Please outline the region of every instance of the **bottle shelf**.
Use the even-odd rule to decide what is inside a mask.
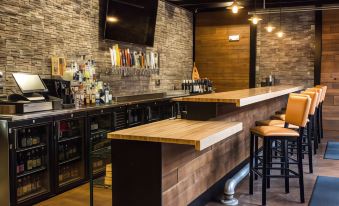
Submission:
[[[40,196],[47,193],[49,191],[45,188],[41,188],[40,190],[34,192],[23,196],[18,198],[18,202],[19,204],[26,201],[27,200],[31,199],[37,196]]]
[[[41,144],[32,146],[30,147],[20,148],[15,151],[18,153],[28,151],[35,149],[41,148],[46,146],[46,144],[42,143]]]
[[[81,177],[75,177],[77,178],[72,178],[68,180],[64,181],[60,183],[59,182],[59,187],[63,187],[67,185],[71,184],[78,181],[82,179]]]
[[[98,129],[100,130],[91,131],[91,136],[94,135],[102,133],[108,133],[111,131],[107,129]]]
[[[18,179],[26,176],[41,172],[47,169],[47,167],[45,166],[43,166],[41,167],[27,171],[26,171],[23,173],[17,175],[17,177]]]
[[[74,140],[79,139],[82,137],[80,136],[73,136],[75,137],[63,138],[57,141],[60,143],[66,142]]]
[[[65,161],[63,161],[58,164],[59,166],[67,164],[81,159],[81,156],[77,156],[77,157],[72,158]]]

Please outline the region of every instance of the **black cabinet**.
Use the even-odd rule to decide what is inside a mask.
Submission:
[[[111,163],[111,142],[107,137],[108,132],[124,129],[173,117],[173,103],[169,101],[155,101],[146,103],[127,105],[108,108],[75,112],[33,119],[27,119],[19,121],[10,121],[0,125],[2,133],[8,134],[8,141],[6,144],[9,149],[9,177],[10,199],[11,205],[31,205],[60,193],[66,191],[86,182],[91,178],[101,177],[105,174],[106,166]]]
[[[80,113],[75,113],[59,116],[55,118],[54,125],[54,138],[55,142],[54,147],[54,156],[56,164],[54,169],[55,173],[54,177],[56,184],[56,192],[59,193],[70,189],[75,187],[84,182],[86,177],[85,160],[86,149],[85,146],[85,134],[86,112]]]
[[[107,134],[113,130],[112,109],[102,109],[100,110],[91,111],[88,116],[87,121],[87,129],[88,139],[87,143],[88,147],[88,166],[90,175],[93,175],[93,177],[97,177],[103,175],[105,171],[106,165],[110,163],[110,159],[105,158],[101,158],[104,153],[110,152],[110,141],[107,137]]]
[[[18,205],[32,205],[32,203],[37,202],[52,195],[53,189],[52,170],[54,162],[52,156],[52,121],[43,122],[43,123],[38,120],[28,120],[24,122],[17,122],[11,125],[14,127],[9,128],[10,150],[9,158],[10,158],[10,186],[11,196],[10,194],[11,204]]]

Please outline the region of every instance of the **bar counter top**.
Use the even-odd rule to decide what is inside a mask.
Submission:
[[[241,107],[252,104],[271,99],[288,94],[294,92],[300,91],[304,88],[303,86],[283,85],[278,86],[264,87],[240,90],[225,92],[216,93],[186,97],[178,98],[174,99],[174,101],[191,102],[203,102],[208,103],[206,102],[215,103],[229,103],[236,104],[237,107]]]
[[[126,106],[130,105],[147,103],[155,101],[163,101],[170,100],[174,98],[179,98],[185,96],[189,96],[186,94],[178,95],[167,95],[163,97],[159,98],[152,98],[141,100],[127,101],[115,102],[111,104],[92,105],[73,108],[67,109],[53,110],[37,112],[22,114],[16,114],[12,115],[0,114],[0,120],[13,121],[18,121],[36,118],[61,115],[79,112],[86,112],[96,110],[100,110],[114,108]]]
[[[243,130],[243,126],[241,122],[210,121],[199,121],[179,119],[170,119],[149,124],[127,129],[116,131],[108,134],[108,139],[129,140],[152,142],[171,143],[178,144],[193,145],[197,151],[203,150]]]

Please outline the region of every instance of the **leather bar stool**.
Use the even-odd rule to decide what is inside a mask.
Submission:
[[[311,99],[311,103],[306,129],[307,129],[307,133],[306,138],[303,138],[303,147],[307,147],[307,150],[303,148],[303,154],[307,154],[308,155],[309,167],[309,172],[313,174],[313,156],[312,147],[313,145],[315,151],[315,149],[314,142],[312,146],[312,142],[311,131],[315,131],[314,124],[312,124],[313,122],[317,104],[319,99],[318,98],[318,93],[310,91],[305,91],[298,94],[296,94],[292,93],[291,95],[309,96]],[[257,121],[255,126],[270,126],[285,127],[285,121],[281,120],[265,120],[261,121]],[[288,128],[293,129],[299,129],[299,127],[295,125],[290,124],[289,123]],[[295,145],[292,145],[292,153],[293,151],[293,146]]]
[[[313,138],[318,141],[315,141],[316,149],[318,149],[318,143],[322,142],[321,141],[321,135],[319,121],[320,123],[320,105],[323,94],[323,89],[319,88],[309,88],[304,91],[310,91],[317,92],[318,94],[318,101],[316,109],[316,112],[314,117],[314,121],[315,133],[313,134]]]
[[[319,105],[320,111],[320,115],[319,119],[320,131],[321,134],[320,135],[322,139],[324,137],[323,132],[323,104],[325,100],[327,91],[327,86],[319,85],[317,85],[316,88],[320,88],[324,91],[322,92],[323,94],[321,100],[320,107]]]
[[[274,126],[258,126],[251,128],[250,151],[250,178],[249,193],[253,195],[253,181],[254,173],[262,177],[262,205],[266,205],[266,191],[270,178],[285,178],[285,192],[289,192],[289,178],[299,178],[300,194],[300,202],[305,203],[304,192],[303,168],[302,161],[302,137],[304,133],[304,129],[307,123],[307,118],[309,114],[311,103],[310,97],[304,96],[290,95],[288,101],[286,113],[286,123],[285,127],[288,127],[288,124],[292,124],[299,127],[299,132],[292,129],[276,127]],[[283,155],[283,162],[281,163],[270,162],[271,144],[273,140],[280,140],[284,146]],[[289,169],[289,161],[287,149],[287,144],[289,141],[293,142],[297,142],[297,152],[298,172]],[[262,167],[253,167],[253,158],[260,158],[254,151],[259,148],[254,148],[254,143],[258,137],[263,139],[263,144]],[[275,169],[281,170],[285,171],[283,175],[271,175],[270,171]],[[274,168],[269,166],[275,164],[280,164],[282,168]]]

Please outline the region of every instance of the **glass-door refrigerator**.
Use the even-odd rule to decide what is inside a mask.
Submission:
[[[89,112],[88,121],[88,134],[90,134],[88,141],[89,155],[90,155],[89,162],[89,171],[94,178],[99,177],[104,175],[106,170],[106,165],[110,164],[110,159],[104,158],[106,157],[106,153],[110,153],[111,149],[110,145],[110,141],[107,137],[107,134],[112,131],[112,109],[100,109],[102,110],[97,110]]]
[[[43,120],[41,124],[32,119],[32,124],[22,123],[18,123],[13,127],[9,128],[10,152],[10,173],[11,205],[31,205],[51,195],[52,193],[52,188],[51,167],[53,163],[51,159],[52,126],[52,121],[47,121]]]
[[[55,117],[54,129],[55,128],[54,132],[55,146],[54,150],[56,155],[55,154],[56,166],[55,171],[56,173],[55,178],[57,194],[58,193],[65,191],[84,183],[86,177],[85,162],[85,119],[86,113],[74,113],[70,114]]]

